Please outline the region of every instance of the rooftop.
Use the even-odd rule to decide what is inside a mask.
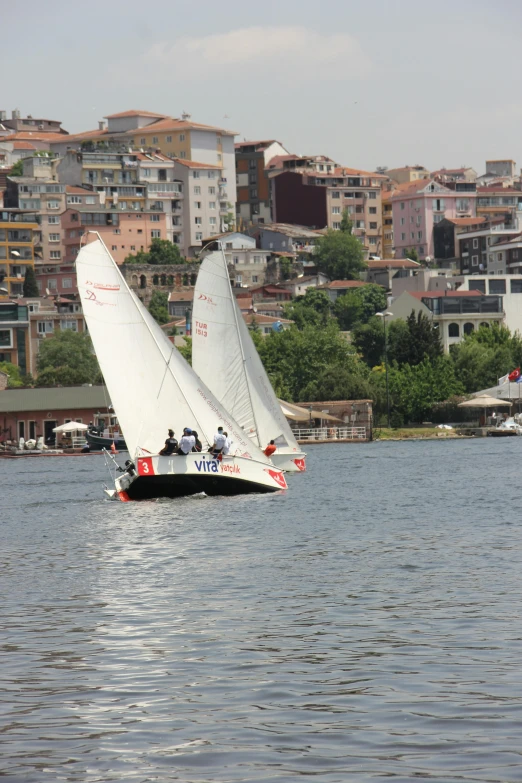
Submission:
[[[189,302],[193,301],[194,295],[194,289],[184,291],[174,291],[170,292],[168,302],[176,302],[178,303],[183,302]]]
[[[206,163],[202,163],[195,161],[177,158],[175,158],[176,163],[180,164],[188,168],[195,169],[223,170],[223,166],[219,166],[211,164]]]
[[[168,117],[168,115],[164,114],[153,113],[148,111],[136,110],[128,110],[122,112],[104,116],[104,119],[114,119],[130,117],[138,116],[139,117],[149,117],[153,118],[162,119]]]
[[[235,143],[235,149],[239,149],[242,147],[250,146],[254,146],[260,148],[265,148],[269,146],[274,143],[281,143],[274,139],[273,139],[271,140],[244,141]]]
[[[394,269],[416,269],[421,268],[422,264],[408,259],[382,259],[378,260],[371,260],[367,262],[367,268],[370,270],[376,270],[389,268]]]
[[[284,234],[294,238],[304,238],[317,239],[319,236],[317,232],[307,227],[294,224],[274,223],[269,224],[258,224],[257,228]]]
[[[357,280],[334,280],[319,287],[322,288],[326,288],[332,290],[350,288],[355,288],[367,285],[369,284],[365,282]]]
[[[31,389],[8,389],[0,392],[0,413],[4,413],[28,411],[90,409],[107,410],[108,402],[110,398],[107,389],[103,386],[76,386],[72,387],[37,388]]]
[[[256,313],[242,313],[243,318],[248,325],[254,322],[263,325],[267,325],[279,322],[286,324],[292,324],[294,321],[287,319],[278,317],[268,316],[262,314]]]
[[[409,291],[408,293],[415,298],[420,300],[428,298],[457,297],[482,296],[485,295],[481,292],[476,290],[445,290],[438,291],[427,291],[415,292]]]
[[[446,218],[447,221],[458,226],[468,226],[480,224],[486,222],[486,219],[483,215],[478,217],[453,218]]]

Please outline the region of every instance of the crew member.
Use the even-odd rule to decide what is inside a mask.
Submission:
[[[223,431],[223,427],[219,425],[217,432],[214,436],[213,444],[210,449],[213,457],[216,458],[221,455],[224,447],[226,443],[226,437]]]
[[[223,433],[226,439],[222,452],[223,455],[228,455],[230,452],[233,441],[229,438],[228,433],[229,432],[225,432]]]
[[[267,457],[271,457],[273,454],[277,449],[274,440],[271,440],[269,444],[267,446],[264,451],[264,453]]]
[[[197,431],[193,430],[192,429],[192,434],[194,437],[195,441],[195,445],[192,450],[195,452],[201,452],[202,450],[202,444],[200,440],[199,439]]]
[[[178,442],[175,438],[173,429],[168,429],[168,437],[165,442],[164,448],[158,454],[164,456],[171,455],[178,450]]]
[[[179,446],[177,453],[179,455],[186,455],[192,451],[195,445],[195,438],[192,432],[191,428],[184,428],[182,438],[180,439]]]

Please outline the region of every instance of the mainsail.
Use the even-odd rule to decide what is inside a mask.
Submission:
[[[179,436],[184,426],[197,429],[202,441],[212,442],[213,434],[221,423],[233,441],[232,452],[263,461],[268,461],[261,450],[257,449],[231,415],[199,378],[169,340],[160,327],[129,288],[103,242],[98,239],[82,247],[76,261],[78,285],[85,317],[96,354],[130,453],[135,456],[144,452],[156,454],[165,441],[167,429],[172,428]]]
[[[283,413],[241,313],[232,290],[225,256],[222,251],[215,251],[208,254],[201,264],[195,288],[193,310],[193,366],[195,371],[210,388],[223,405],[241,425],[252,441],[263,449],[271,439],[276,441],[279,451],[301,451]]]

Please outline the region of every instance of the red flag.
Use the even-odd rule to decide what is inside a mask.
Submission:
[[[508,377],[509,381],[511,382],[515,382],[521,376],[521,372],[520,368],[517,368],[511,372]]]

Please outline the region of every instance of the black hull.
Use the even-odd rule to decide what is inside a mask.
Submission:
[[[271,488],[264,485],[228,476],[210,475],[200,475],[192,477],[187,475],[163,475],[159,476],[138,477],[126,490],[129,500],[148,500],[162,497],[171,498],[182,497],[204,492],[208,496],[230,496],[254,493],[262,493],[278,491],[277,487]]]
[[[491,431],[487,433],[488,438],[489,437],[506,437],[517,436],[518,432],[515,430],[509,430],[505,429],[507,430],[501,430]]]
[[[124,440],[120,438],[116,442],[111,438],[107,438],[87,432],[86,433],[86,439],[92,449],[97,450],[105,449],[110,450],[114,442],[117,451],[126,451],[127,447]]]

